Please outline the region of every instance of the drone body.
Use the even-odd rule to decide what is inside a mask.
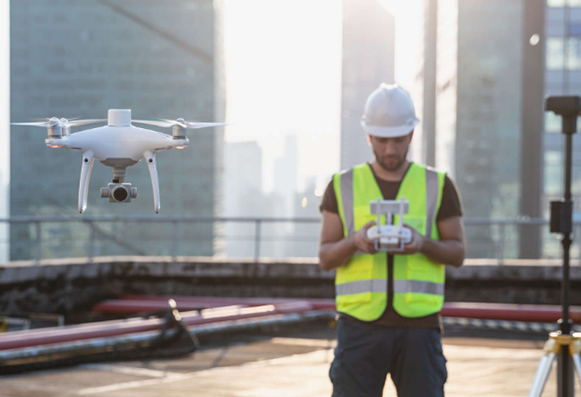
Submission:
[[[23,123],[12,123],[19,125],[40,126],[47,127],[49,136],[44,142],[51,148],[58,148],[62,147],[81,152],[83,156],[78,197],[78,209],[80,213],[84,212],[87,206],[87,196],[91,172],[95,159],[105,165],[113,168],[114,179],[106,188],[101,188],[101,197],[108,198],[112,202],[130,202],[137,194],[136,188],[132,188],[130,184],[124,182],[127,167],[133,166],[145,158],[152,182],[154,202],[154,210],[157,214],[160,209],[160,201],[159,184],[156,163],[156,153],[174,148],[183,149],[188,145],[189,141],[185,134],[188,128],[204,128],[225,125],[224,123],[188,123],[181,119],[174,121],[153,121],[133,120],[135,122],[165,127],[173,126],[173,135],[131,126],[131,111],[127,109],[110,109],[108,115],[108,125],[71,134],[68,129],[72,126],[98,122],[103,120],[85,120],[71,121],[53,118],[47,122]]]

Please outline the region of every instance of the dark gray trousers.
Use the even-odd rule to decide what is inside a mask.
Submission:
[[[329,375],[333,384],[333,397],[375,397],[382,396],[387,374],[390,373],[399,397],[444,397],[444,384],[447,378],[446,363],[441,344],[441,336],[438,329],[426,328],[390,328],[364,323],[351,319],[340,317],[337,326],[337,336],[338,342],[335,352],[335,358],[331,366]]]

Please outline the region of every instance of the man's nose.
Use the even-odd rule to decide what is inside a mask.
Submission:
[[[397,152],[397,148],[394,141],[390,139],[385,144],[384,149],[384,153],[387,154],[396,154]]]

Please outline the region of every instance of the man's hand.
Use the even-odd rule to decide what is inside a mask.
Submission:
[[[367,230],[372,227],[376,225],[376,221],[371,221],[367,223],[359,230],[353,235],[354,239],[354,243],[357,249],[366,253],[373,254],[377,252],[375,249],[375,240],[367,238]]]
[[[440,240],[435,240],[420,234],[413,228],[408,225],[403,225],[412,231],[412,240],[409,244],[405,244],[403,251],[395,254],[404,255],[408,255],[417,253],[421,253],[437,263],[447,264],[457,267],[462,265],[465,254],[463,225],[460,217],[450,217],[438,222],[437,225],[440,236]]]
[[[417,232],[415,229],[408,225],[404,224],[404,226],[410,229],[412,233],[412,241],[409,243],[404,245],[403,251],[396,253],[402,255],[409,255],[418,253],[422,253],[422,251],[426,238],[426,237]]]

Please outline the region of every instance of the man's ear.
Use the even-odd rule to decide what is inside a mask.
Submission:
[[[409,135],[410,139],[410,143],[412,141],[415,129],[413,129]]]
[[[366,134],[367,142],[369,146],[372,146],[371,140],[371,136],[368,134]]]

